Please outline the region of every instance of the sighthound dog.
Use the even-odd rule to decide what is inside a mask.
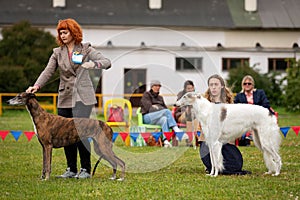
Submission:
[[[51,168],[52,148],[58,148],[70,145],[80,141],[83,138],[91,137],[94,142],[94,150],[100,157],[97,163],[103,158],[111,164],[113,168],[113,174],[111,179],[116,179],[117,164],[121,167],[122,171],[121,177],[117,180],[124,180],[125,172],[125,164],[121,159],[116,156],[112,150],[112,139],[113,133],[111,128],[105,123],[99,120],[84,118],[67,118],[51,114],[45,111],[39,104],[34,94],[23,92],[8,101],[8,105],[26,105],[26,107],[31,116],[33,122],[36,135],[43,149],[43,169],[41,178],[47,180],[50,178]],[[95,172],[96,165],[94,169]]]
[[[176,102],[177,106],[193,105],[192,106],[196,117],[201,124],[205,139],[209,149],[212,168],[210,176],[217,176],[219,172],[224,169],[223,162],[223,157],[221,151],[222,145],[231,141],[233,141],[247,131],[251,129],[253,132],[253,140],[256,147],[262,151],[265,164],[268,170],[267,174],[271,174],[275,171],[274,176],[278,176],[280,173],[282,163],[281,162],[281,158],[278,152],[281,141],[281,137],[279,127],[278,128],[276,117],[269,112],[269,110],[261,106],[248,104],[215,104],[210,102],[200,94],[192,92],[189,92]]]

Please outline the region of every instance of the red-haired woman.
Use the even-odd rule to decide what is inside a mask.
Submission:
[[[59,47],[53,49],[53,52],[49,60],[47,65],[33,86],[27,87],[29,88],[25,91],[29,93],[34,93],[41,89],[50,79],[53,76],[57,69],[59,70],[60,81],[58,91],[58,115],[65,117],[82,117],[89,118],[93,107],[96,102],[95,92],[88,69],[107,69],[111,67],[111,63],[109,59],[105,58],[101,53],[93,48],[90,43],[82,43],[82,30],[79,24],[73,19],[65,19],[59,21],[56,29],[57,31],[57,43]],[[81,142],[65,147],[64,150],[67,161],[67,169],[64,174],[57,176],[61,178],[69,178],[73,177],[82,178],[90,178],[91,165],[90,156],[90,144],[87,139],[83,139]],[[77,151],[79,151],[81,166],[81,170],[77,172]]]

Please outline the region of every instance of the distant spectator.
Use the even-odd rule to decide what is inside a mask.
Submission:
[[[175,112],[175,119],[178,123],[185,124],[186,124],[186,131],[189,132],[194,132],[198,130],[199,124],[198,120],[195,119],[195,116],[192,115],[191,106],[184,106],[182,107],[176,107]],[[182,91],[180,91],[177,95],[177,101],[185,94],[188,92],[194,92],[195,90],[194,84],[193,81],[189,80],[188,80],[184,82],[184,86]],[[187,143],[187,146],[192,146],[189,140],[190,139],[186,139]]]
[[[148,91],[144,92],[144,93],[141,100],[141,112],[143,116],[144,123],[148,124],[152,124],[159,125],[162,127],[162,131],[165,132],[169,132],[170,128],[171,128],[176,132],[182,132],[178,127],[176,122],[172,115],[172,113],[166,106],[163,98],[159,93],[161,87],[161,83],[157,80],[153,80],[150,85],[151,89]],[[163,142],[164,146],[172,146],[169,142],[165,137],[163,134]]]
[[[248,75],[246,75],[242,80],[242,91],[236,95],[235,100],[234,98],[234,103],[245,103],[259,105],[264,107],[268,109],[274,115],[274,111],[270,108],[270,104],[268,99],[264,91],[264,90],[255,88],[255,82],[252,76]],[[250,130],[249,132],[242,136],[242,137],[239,141],[239,145],[242,146],[246,146],[250,145],[250,141],[252,140],[252,135]]]

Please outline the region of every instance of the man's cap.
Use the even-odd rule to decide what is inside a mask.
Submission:
[[[157,80],[152,80],[150,84],[150,87],[155,86],[153,85],[157,85],[161,86],[161,82]]]

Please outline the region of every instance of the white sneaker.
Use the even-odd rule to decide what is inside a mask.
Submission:
[[[172,145],[167,139],[164,141],[164,147],[166,148],[170,147],[171,149]]]
[[[91,178],[91,176],[87,171],[87,170],[83,168],[82,167],[80,171],[75,177],[75,178],[82,179]]]
[[[76,175],[77,174],[69,170],[71,169],[68,167],[65,172],[64,174],[57,176],[55,177],[58,178],[74,178]]]

